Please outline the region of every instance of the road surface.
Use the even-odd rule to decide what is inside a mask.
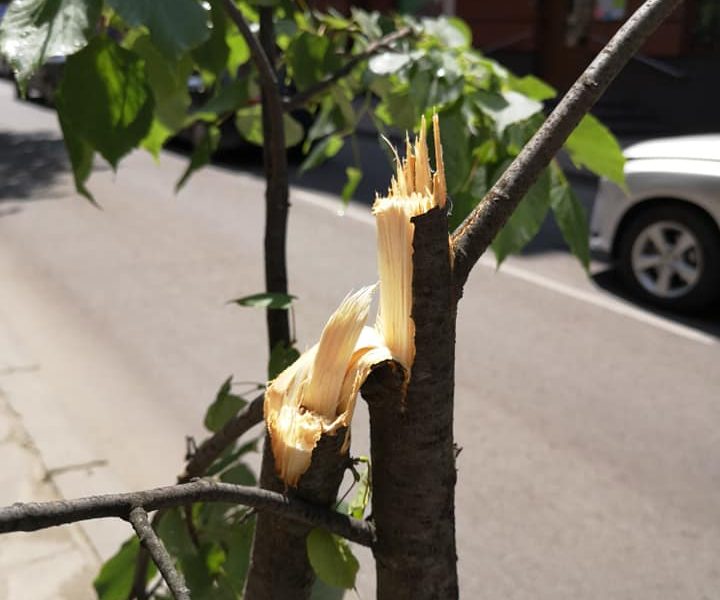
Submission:
[[[681,322],[631,305],[596,285],[565,252],[540,245],[496,272],[489,259],[476,268],[468,283],[458,318],[456,439],[461,448],[457,494],[459,564],[462,598],[561,600],[716,599],[720,593],[720,331],[716,316]],[[194,176],[178,196],[171,191],[187,159],[165,152],[158,164],[141,152],[127,158],[116,173],[99,163],[89,184],[103,208],[94,208],[74,194],[54,115],[50,110],[14,101],[9,84],[0,82],[0,321],[26,357],[6,368],[32,369],[51,393],[46,411],[71,426],[69,443],[82,443],[99,466],[75,482],[76,488],[94,490],[103,472],[117,487],[136,488],[170,483],[181,466],[186,435],[200,436],[204,408],[229,373],[239,381],[262,381],[266,357],[263,313],[226,304],[227,300],[262,290],[262,180],[239,169],[209,168]],[[330,312],[348,291],[376,281],[374,228],[367,207],[359,205],[342,212],[338,201],[313,189],[292,190],[289,248],[290,289],[297,297],[297,334],[301,347],[313,343]],[[353,453],[367,451],[366,413],[360,409],[354,426]],[[360,597],[372,598],[372,569],[366,564],[361,573]],[[56,432],[59,440],[68,438],[67,427]]]

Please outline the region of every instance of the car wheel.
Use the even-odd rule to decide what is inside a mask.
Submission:
[[[619,241],[618,252],[618,267],[623,280],[637,296],[659,306],[684,311],[706,308],[720,297],[720,234],[714,224],[701,214],[692,209],[678,206],[657,206],[639,213],[626,228]]]

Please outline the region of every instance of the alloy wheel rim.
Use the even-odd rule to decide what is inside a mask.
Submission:
[[[699,281],[702,271],[702,251],[699,241],[693,232],[683,224],[672,221],[660,221],[650,225],[641,231],[632,246],[631,266],[637,280],[646,291],[659,298],[672,299],[686,295]]]

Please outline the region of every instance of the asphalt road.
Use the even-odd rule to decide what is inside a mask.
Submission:
[[[489,260],[478,266],[470,278],[458,317],[456,440],[461,447],[457,495],[459,562],[462,598],[561,600],[714,599],[720,597],[720,330],[717,316],[681,321],[629,304],[598,284],[613,288],[612,276],[602,272],[594,281],[556,244],[550,231],[548,240],[496,272]],[[55,406],[123,486],[135,488],[170,483],[182,462],[186,434],[200,435],[203,410],[221,382],[231,373],[240,381],[262,381],[266,366],[263,314],[224,304],[226,300],[262,290],[262,181],[241,169],[209,168],[196,175],[177,197],[171,192],[186,159],[166,152],[158,164],[141,152],[127,158],[116,174],[99,164],[89,184],[104,209],[94,208],[74,194],[54,115],[46,109],[15,102],[8,84],[0,82],[0,310],[55,397]],[[294,187],[289,239],[290,289],[297,297],[297,335],[302,347],[315,341],[327,316],[348,291],[376,280],[374,231],[367,207],[359,205],[342,212],[338,201],[315,190]],[[367,451],[366,414],[360,409],[354,426],[353,453]],[[364,567],[359,588],[362,599],[372,598],[372,569]]]

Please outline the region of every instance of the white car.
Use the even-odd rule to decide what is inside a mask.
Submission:
[[[630,146],[624,150],[627,191],[606,180],[601,180],[591,219],[591,249],[609,257],[615,264],[624,282],[637,297],[664,307],[686,311],[706,308],[720,299],[720,133],[649,140]]]

